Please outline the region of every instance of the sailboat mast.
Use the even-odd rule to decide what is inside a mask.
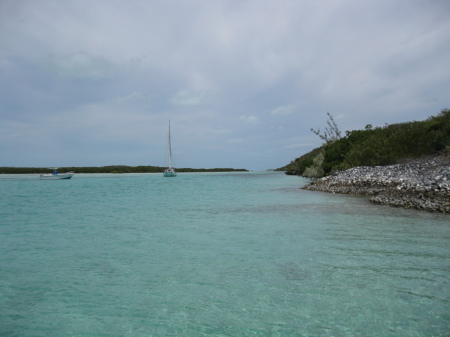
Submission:
[[[168,142],[169,158],[169,168],[172,168],[172,159],[171,142],[170,125],[170,119],[169,121],[169,125],[168,138]]]

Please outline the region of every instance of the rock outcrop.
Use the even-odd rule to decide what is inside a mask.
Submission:
[[[400,164],[386,166],[366,167],[357,167],[342,171],[336,171],[327,176],[314,181],[302,188],[306,190],[322,191],[333,193],[350,193],[370,196],[370,201],[374,203],[421,210],[433,212],[450,213],[450,156],[437,156],[432,158],[425,158],[413,160]]]

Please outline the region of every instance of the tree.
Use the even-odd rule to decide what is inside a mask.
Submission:
[[[311,127],[311,131],[321,138],[321,139],[325,141],[326,144],[330,144],[340,139],[341,137],[341,132],[338,127],[332,116],[328,111],[327,114],[329,118],[327,122],[327,127],[325,127],[325,131],[322,135],[319,130],[321,129],[315,130]]]
[[[319,153],[313,160],[313,164],[305,169],[305,170],[302,175],[303,176],[309,178],[318,178],[323,176],[324,172],[324,171],[322,167],[324,160],[324,152],[323,150],[319,152]]]

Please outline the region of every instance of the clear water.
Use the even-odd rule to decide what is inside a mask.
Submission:
[[[0,175],[0,336],[450,336],[450,223],[448,215],[439,215],[372,205],[363,198],[304,191],[297,188],[307,181],[275,172],[179,174],[176,178],[165,178],[160,174],[124,175],[78,175],[68,181],[41,181],[34,175]]]

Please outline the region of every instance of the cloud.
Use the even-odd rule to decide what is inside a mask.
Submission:
[[[242,139],[230,139],[226,142],[229,143],[241,143],[245,141]]]
[[[142,93],[135,91],[127,95],[118,97],[114,100],[118,103],[123,103],[134,102],[139,100],[143,97]]]
[[[239,121],[241,121],[248,124],[256,124],[260,123],[260,121],[258,117],[253,115],[249,115],[251,116],[240,116]]]
[[[193,106],[205,104],[208,96],[208,92],[207,91],[185,90],[180,90],[170,99],[170,103],[175,106]]]
[[[317,144],[310,143],[306,143],[304,144],[292,144],[285,146],[281,147],[284,149],[293,149],[304,148],[308,148],[316,145]]]
[[[274,115],[288,115],[294,112],[295,111],[295,107],[291,105],[286,105],[288,106],[281,106],[271,111],[271,114]]]
[[[114,69],[114,65],[104,57],[99,57],[91,56],[84,52],[78,52],[67,56],[51,58],[47,61],[47,68],[57,74],[60,78],[67,79],[80,79],[99,80],[103,78],[112,76]]]
[[[174,142],[185,155],[180,165],[198,167],[229,167],[231,161],[240,167],[265,168],[279,167],[321,143],[309,130],[325,127],[327,110],[335,117],[341,130],[356,130],[371,124],[376,126],[426,118],[450,106],[450,19],[450,1],[411,1],[406,6],[403,0],[379,1],[240,1],[118,1],[25,1],[3,0],[0,5],[0,126],[10,128],[1,135],[0,153],[12,153],[0,157],[0,165],[34,165],[34,157],[44,162],[48,156],[46,147],[35,147],[30,137],[46,136],[45,141],[56,144],[64,140],[64,149],[75,165],[84,161],[88,165],[112,164],[118,147],[130,150],[143,147],[141,155],[135,154],[128,164],[159,164],[147,154],[160,152],[168,119],[172,121]],[[22,133],[22,149],[12,140]],[[255,161],[245,153],[257,153],[261,156]],[[85,152],[83,139],[92,140]],[[269,153],[270,148],[284,149]],[[92,152],[92,156],[84,157],[83,153]]]

